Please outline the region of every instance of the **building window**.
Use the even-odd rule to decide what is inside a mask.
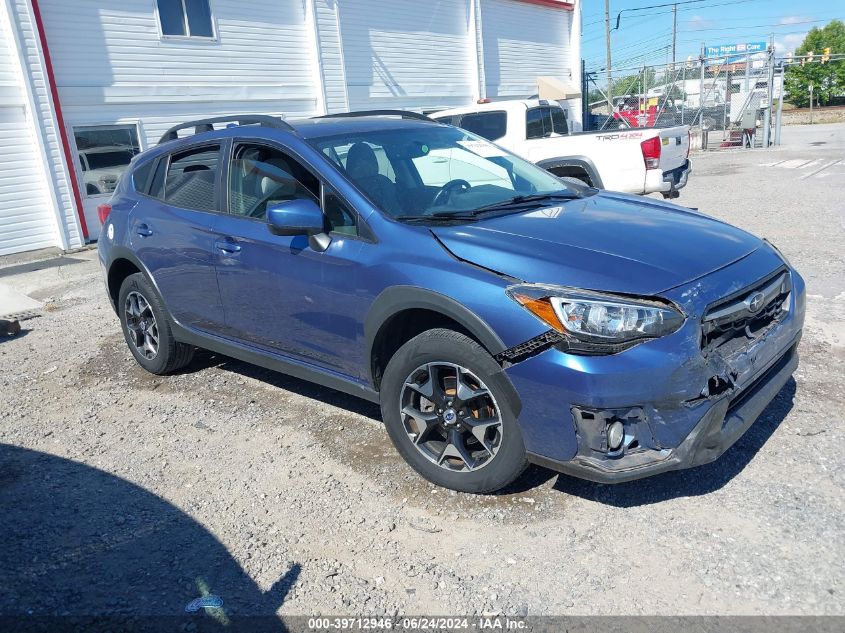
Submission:
[[[209,0],[157,0],[158,14],[161,30],[163,36],[211,38],[215,37]]]
[[[109,125],[107,126],[82,126],[73,128],[84,188],[87,196],[110,195],[114,190],[120,177],[126,170],[134,156],[140,152],[136,125]]]

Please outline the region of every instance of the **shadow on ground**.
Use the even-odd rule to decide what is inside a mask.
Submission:
[[[96,617],[116,630],[232,630],[250,616],[248,630],[286,630],[275,614],[300,574],[299,564],[280,571],[280,578],[269,591],[262,591],[211,533],[182,511],[161,498],[125,480],[83,464],[36,451],[0,444],[0,585],[0,630],[69,630],[73,627],[94,628],[88,618]],[[185,612],[188,604],[201,597],[218,596],[223,602],[219,608],[200,606],[192,613]]]
[[[700,496],[719,490],[739,474],[762,448],[786,417],[792,408],[796,387],[795,378],[791,378],[744,435],[730,449],[714,462],[688,470],[670,472],[649,478],[621,484],[603,485],[563,475],[559,476],[554,486],[555,490],[616,507],[631,507],[657,503],[680,497]]]
[[[520,494],[537,488],[556,477],[553,490],[618,507],[630,507],[660,502],[680,497],[704,495],[720,489],[742,471],[768,440],[791,410],[796,388],[795,380],[791,378],[741,439],[716,461],[693,469],[671,472],[640,480],[620,484],[604,485],[556,473],[550,470],[531,465],[515,482],[494,494],[501,496]],[[267,384],[382,422],[379,406],[364,400],[296,378],[216,354],[200,350],[191,365],[183,371],[190,372],[200,371],[209,367],[216,367],[262,381]]]
[[[30,329],[21,329],[17,332],[13,334],[9,335],[4,333],[5,332],[0,332],[0,343],[7,342],[15,340],[20,339],[28,335],[32,331],[31,327]]]
[[[282,373],[270,370],[225,356],[204,350],[198,350],[190,365],[180,372],[185,373],[193,373],[214,367],[246,377],[258,380],[277,388],[325,403],[380,422],[382,421],[380,409],[378,405],[358,397],[346,394],[342,392]]]

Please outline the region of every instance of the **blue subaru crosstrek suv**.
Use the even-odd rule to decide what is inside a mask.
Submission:
[[[458,490],[485,494],[508,485],[532,462],[598,482],[619,482],[714,461],[747,430],[795,371],[805,309],[805,282],[772,244],[699,212],[656,200],[601,191],[559,178],[466,131],[409,112],[373,111],[286,122],[266,115],[196,121],[170,129],[158,145],[136,157],[100,216],[105,223],[98,249],[109,293],[131,352],[142,368],[159,375],[188,365],[197,347],[270,368],[379,403],[389,436],[404,460],[429,481]]]

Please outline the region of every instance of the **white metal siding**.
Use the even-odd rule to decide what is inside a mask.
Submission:
[[[317,43],[320,56],[320,69],[326,103],[326,109],[329,113],[349,111],[348,103],[343,53],[341,41],[339,18],[337,8],[338,4],[337,0],[314,0],[316,15]]]
[[[471,65],[475,64],[470,46],[469,0],[436,0],[429,2],[409,0],[339,0],[338,6],[345,70],[350,109],[391,108],[418,108],[463,105],[471,101],[477,90]]]
[[[153,144],[167,127],[191,118],[238,113],[282,114],[292,117],[316,113],[318,89],[313,72],[315,49],[305,21],[305,0],[211,0],[211,5],[218,38],[213,41],[190,38],[161,38],[153,0],[123,0],[107,4],[99,0],[39,0],[54,64],[59,93],[67,125],[109,124],[141,121],[142,146]]]
[[[544,75],[556,76],[569,80],[576,77],[578,59],[572,59],[569,45],[572,26],[572,11],[514,0],[481,0],[484,65],[487,97],[527,97],[537,93],[537,77]]]
[[[61,155],[61,147],[54,121],[50,96],[44,78],[43,62],[26,0],[0,0],[0,255],[52,246],[70,248],[82,246],[82,241],[70,196],[69,184]]]
[[[0,255],[41,248],[57,245],[55,219],[50,207],[38,161],[38,151],[22,106],[0,106],[0,191]]]

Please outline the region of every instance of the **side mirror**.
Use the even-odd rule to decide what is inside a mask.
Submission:
[[[291,236],[306,235],[310,246],[316,251],[325,251],[331,242],[330,236],[325,233],[323,213],[319,206],[311,199],[297,199],[279,203],[267,208],[267,220],[270,231],[275,234]]]
[[[285,201],[271,206],[267,211],[267,219],[271,231],[278,235],[310,235],[324,232],[324,220],[321,208],[311,199],[296,199],[295,200]]]

